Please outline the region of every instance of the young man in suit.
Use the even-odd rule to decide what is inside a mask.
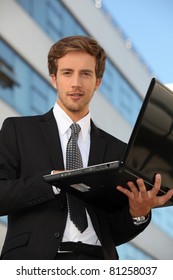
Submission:
[[[67,197],[65,192],[43,181],[42,176],[49,173],[54,173],[66,168],[66,148],[71,131],[70,127],[72,123],[77,123],[81,126],[78,142],[82,157],[83,166],[92,165],[122,158],[126,144],[95,126],[90,118],[89,105],[94,94],[101,82],[105,67],[106,56],[104,51],[96,41],[91,38],[83,36],[71,36],[60,40],[52,46],[48,55],[48,64],[49,72],[53,86],[57,92],[57,101],[53,109],[43,115],[26,117],[10,118],[5,120],[0,133],[0,215],[8,215],[8,228],[1,256],[2,259],[118,259],[116,246],[129,241],[143,231],[149,223],[151,218],[151,208],[165,203],[172,195],[171,191],[161,197],[157,197],[161,181],[160,174],[156,176],[154,187],[151,191],[147,191],[142,179],[137,180],[138,189],[132,182],[128,182],[129,190],[118,186],[118,190],[127,197],[127,205],[120,210],[109,212],[90,205],[85,204],[88,227],[81,233],[70,218],[67,203]]]

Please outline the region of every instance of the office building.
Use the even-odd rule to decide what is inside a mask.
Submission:
[[[47,111],[53,106],[56,99],[56,94],[50,83],[47,67],[47,54],[51,45],[62,37],[72,35],[88,35],[93,37],[102,45],[106,52],[108,57],[105,74],[102,84],[94,97],[91,107],[91,113],[96,124],[108,132],[126,142],[128,142],[130,135],[152,76],[152,72],[148,68],[140,56],[131,45],[131,43],[125,36],[121,29],[110,17],[104,7],[97,8],[93,0],[15,0],[1,0],[0,5],[0,117],[0,126],[6,117],[10,116],[42,114]],[[154,209],[152,222],[146,230],[132,241],[119,247],[120,259],[169,259],[173,258],[173,227],[172,216],[173,211],[170,207],[163,209]],[[6,229],[6,217],[1,217],[0,232],[1,247]]]

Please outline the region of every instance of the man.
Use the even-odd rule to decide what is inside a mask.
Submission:
[[[83,166],[121,159],[126,145],[124,143],[96,127],[90,118],[89,105],[94,93],[100,85],[104,71],[106,55],[104,51],[95,40],[84,36],[73,36],[62,39],[53,45],[48,55],[48,64],[49,72],[53,86],[57,92],[57,101],[53,109],[44,115],[28,117],[10,118],[5,120],[0,133],[0,215],[8,215],[8,226],[7,233],[1,256],[2,259],[119,259],[115,247],[132,239],[146,228],[150,221],[151,217],[150,211],[152,207],[164,204],[172,195],[171,191],[160,198],[156,196],[159,190],[161,181],[160,174],[156,176],[154,187],[151,191],[147,191],[142,179],[137,180],[139,191],[132,182],[128,182],[129,190],[123,188],[119,185],[118,190],[125,194],[129,201],[129,205],[123,207],[121,211],[107,212],[87,204],[85,206],[85,211],[87,218],[87,228],[81,233],[71,219],[67,205],[67,196],[65,192],[43,181],[42,176],[45,174],[58,172],[66,168],[66,148],[71,132],[70,125],[77,122],[81,128],[79,135],[78,143],[82,158]],[[144,216],[143,221],[136,222],[135,218]]]

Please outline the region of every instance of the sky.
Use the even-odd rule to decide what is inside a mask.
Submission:
[[[128,38],[132,41],[132,44],[135,49],[140,55],[147,65],[152,72],[154,76],[162,82],[166,84],[173,83],[173,0],[101,0],[102,4],[106,7],[109,12]]]

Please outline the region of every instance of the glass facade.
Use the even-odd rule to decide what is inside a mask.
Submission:
[[[127,243],[127,244],[119,246],[117,248],[120,260],[151,260],[153,259],[150,255],[146,254],[136,247],[131,244],[132,243]]]
[[[76,20],[62,4],[59,0],[16,0],[30,15],[40,26],[54,42],[58,40],[62,37],[72,35],[88,35],[85,31]],[[104,76],[103,81],[100,87],[100,91],[103,95],[130,124],[132,127],[136,120],[142,101],[136,92],[124,78],[116,68],[116,67],[108,58]]]
[[[53,105],[56,99],[56,93],[49,83],[46,81],[12,49],[0,38],[0,57],[11,70],[14,75],[17,84],[12,87],[3,87],[0,83],[0,98],[13,107],[18,112],[22,115],[28,115],[41,114],[49,110]],[[16,0],[22,7],[54,42],[65,36],[74,35],[83,35],[87,34],[86,32],[63,5],[59,0]],[[110,59],[107,60],[105,73],[102,84],[99,91],[115,108],[132,127],[134,124],[142,103],[142,100],[128,82],[124,78]],[[157,209],[153,211],[153,223],[160,227],[169,235],[173,238],[173,221],[171,224],[173,209],[169,207],[161,210]],[[135,259],[148,259],[152,258],[130,244],[126,244],[119,247],[118,249],[121,259]],[[2,221],[6,221],[6,217],[2,217]]]
[[[19,56],[7,45],[4,41],[0,40],[0,59],[3,59],[6,65],[11,68],[14,74],[17,84],[12,87],[6,87],[0,86],[0,98],[11,106],[18,112],[22,115],[31,115],[44,113],[50,109],[54,103],[56,99],[56,95],[54,89],[36,72]],[[4,56],[1,58],[2,54]]]

